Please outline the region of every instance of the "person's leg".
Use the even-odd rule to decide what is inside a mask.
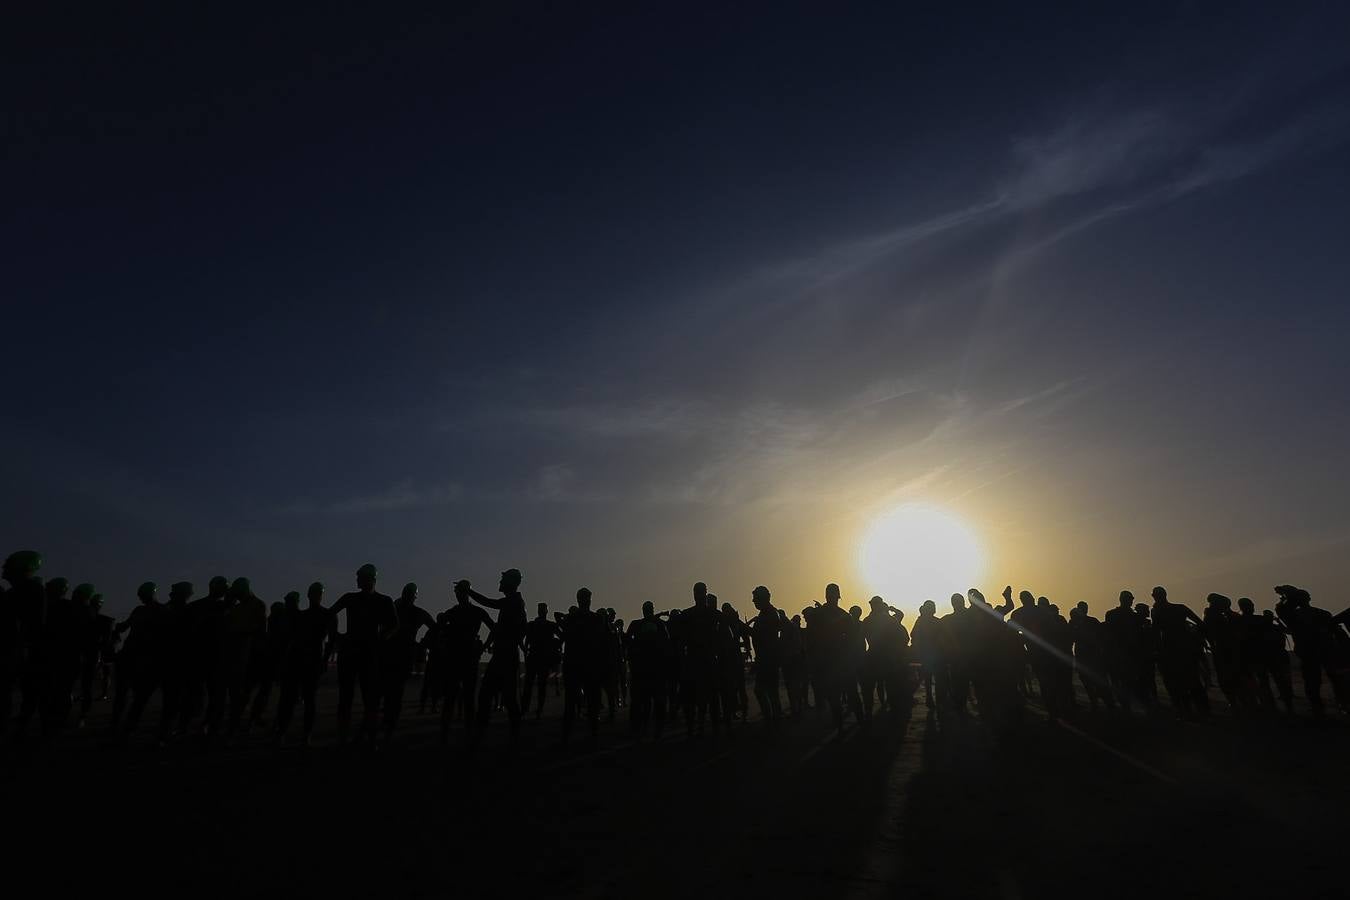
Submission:
[[[289,663],[281,675],[280,686],[280,692],[273,730],[276,739],[279,743],[284,737],[288,729],[299,694],[299,672],[294,663]]]
[[[351,715],[357,678],[357,667],[356,662],[349,653],[340,654],[338,662],[339,689],[337,711],[337,722],[339,739],[345,742],[349,737]]]
[[[382,674],[379,659],[373,652],[363,658],[358,669],[357,681],[363,707],[362,730],[362,738],[374,743],[378,732],[380,706],[383,694]]]
[[[1314,715],[1321,715],[1323,711],[1323,703],[1321,694],[1322,676],[1322,661],[1315,657],[1300,658],[1300,664],[1305,694]]]

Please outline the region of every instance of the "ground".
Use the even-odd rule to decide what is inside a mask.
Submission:
[[[475,755],[438,746],[436,720],[410,703],[397,741],[377,756],[332,745],[333,686],[326,684],[316,749],[274,751],[259,733],[208,753],[189,741],[155,750],[146,734],[123,747],[109,746],[99,730],[105,711],[53,753],[7,750],[4,809],[21,826],[6,843],[8,868],[32,871],[45,894],[136,883],[147,895],[353,895],[489,897],[1001,897],[1273,896],[1296,888],[1310,896],[1343,895],[1343,826],[1350,786],[1344,772],[1350,729],[1341,716],[1244,721],[1219,710],[1207,724],[1177,723],[1171,717],[1080,712],[1069,724],[1049,721],[1034,702],[1021,732],[998,740],[978,721],[938,721],[919,702],[909,719],[883,719],[834,741],[827,717],[814,712],[772,730],[756,719],[693,740],[674,727],[659,741],[631,739],[623,710],[598,738],[559,746],[561,699],[550,695],[543,720],[527,719],[518,751],[510,751],[505,722],[498,717]]]

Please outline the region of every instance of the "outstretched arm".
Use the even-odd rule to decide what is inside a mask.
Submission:
[[[489,598],[471,589],[467,589],[467,593],[473,600],[482,606],[499,611],[503,608],[506,598]]]

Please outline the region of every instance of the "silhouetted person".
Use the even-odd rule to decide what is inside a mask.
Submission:
[[[42,642],[48,670],[46,690],[40,705],[40,716],[43,736],[47,739],[55,737],[65,725],[69,715],[73,688],[79,674],[79,631],[81,616],[75,600],[70,597],[68,579],[54,578],[46,583],[46,614]]]
[[[287,618],[287,602],[274,602],[268,609],[264,634],[253,643],[250,654],[247,693],[251,699],[248,719],[245,725],[245,734],[255,726],[261,725],[275,684],[279,677],[280,659],[289,635],[289,622]],[[298,592],[289,592],[293,595],[292,608],[298,605]]]
[[[864,714],[857,688],[857,669],[854,649],[859,636],[858,625],[849,614],[840,607],[840,591],[837,584],[829,583],[825,590],[825,603],[814,610],[808,630],[820,628],[820,641],[817,646],[822,690],[839,738],[843,735],[845,706],[851,711],[860,725],[864,722]]]
[[[160,676],[162,710],[158,738],[161,745],[167,742],[175,733],[189,699],[187,695],[190,669],[194,650],[191,639],[191,624],[188,604],[194,592],[193,584],[184,581],[175,583],[170,587],[169,602],[162,608],[161,617],[162,665]]]
[[[937,709],[939,695],[935,696],[935,675],[939,685],[943,679],[939,673],[942,666],[942,640],[939,632],[942,626],[936,615],[936,604],[931,600],[925,600],[920,607],[920,612],[912,630],[912,652],[920,667],[920,679],[925,689],[925,702],[930,714]]]
[[[400,716],[407,679],[413,671],[417,649],[417,635],[422,627],[435,629],[435,622],[429,612],[417,605],[417,584],[408,582],[395,604],[398,625],[388,641],[382,664],[384,675],[384,722],[386,741],[391,737]]]
[[[574,721],[584,700],[584,712],[592,738],[598,734],[602,685],[606,674],[609,633],[604,616],[591,609],[592,596],[590,590],[583,587],[577,591],[575,608],[566,615],[562,626],[565,654],[563,678],[565,691],[563,725],[563,739],[570,737]]]
[[[943,670],[945,685],[939,691],[949,710],[961,717],[967,716],[970,688],[969,665],[970,623],[965,594],[955,593],[950,596],[951,612],[940,619],[941,627]]]
[[[715,608],[709,606],[706,583],[698,582],[693,587],[693,605],[681,612],[678,620],[672,619],[672,628],[678,635],[683,654],[680,664],[680,697],[684,710],[687,732],[690,736],[701,735],[710,712],[716,727],[717,654],[719,615]]]
[[[1231,708],[1237,710],[1244,709],[1241,680],[1241,653],[1239,625],[1232,611],[1232,602],[1229,597],[1216,593],[1210,593],[1207,598],[1207,605],[1202,617],[1204,624],[1204,635],[1210,646],[1215,673],[1220,688]]]
[[[642,607],[642,617],[630,623],[627,632],[627,655],[631,668],[631,694],[630,719],[632,731],[639,735],[645,733],[648,723],[652,724],[654,737],[660,739],[664,725],[667,694],[666,681],[671,659],[670,639],[666,625],[655,615],[653,603],[646,601]]]
[[[535,719],[541,718],[544,707],[548,677],[560,664],[560,642],[558,625],[549,619],[547,603],[538,603],[536,618],[529,622],[525,631],[525,683],[521,701],[522,713],[528,713],[531,706],[531,697],[537,687],[537,704],[535,708]]]
[[[1020,723],[1024,700],[1018,686],[1025,670],[1025,645],[1023,637],[1004,620],[1014,611],[1011,586],[1007,586],[1003,593],[1005,604],[996,608],[990,605],[979,590],[971,587],[968,592],[970,606],[957,618],[964,648],[966,670],[978,702],[981,720],[1000,732],[1005,733]]]
[[[78,727],[83,728],[92,705],[96,678],[99,668],[100,633],[100,615],[94,606],[95,587],[91,584],[85,583],[77,586],[71,595],[75,606],[75,650],[78,668],[80,705]]]
[[[295,613],[292,632],[281,663],[281,691],[274,731],[274,739],[278,745],[285,739],[297,698],[303,705],[303,746],[309,748],[316,714],[316,700],[319,681],[326,664],[330,647],[336,636],[336,620],[331,611],[322,606],[324,584],[314,581],[307,590],[308,607]]]
[[[126,620],[115,627],[119,633],[130,632],[118,654],[115,681],[115,694],[111,725],[113,732],[124,730],[128,734],[134,731],[151,696],[159,686],[165,649],[163,643],[163,608],[157,600],[157,585],[153,582],[145,582],[138,588],[137,596],[139,603]],[[128,694],[132,697],[129,709],[126,709]],[[121,720],[125,708],[126,721]]]
[[[347,612],[346,629],[339,642],[338,661],[339,686],[338,715],[339,739],[344,742],[349,739],[351,712],[357,687],[361,693],[363,713],[362,736],[374,744],[377,737],[378,712],[382,691],[380,657],[386,639],[399,625],[393,599],[375,590],[378,572],[374,565],[368,563],[359,568],[356,575],[357,591],[344,594],[329,610],[335,618],[341,612]]]
[[[494,625],[487,613],[470,602],[468,581],[460,581],[453,586],[456,604],[445,612],[442,627],[446,661],[444,698],[441,714],[441,741],[447,743],[450,725],[457,705],[461,708],[466,732],[470,730],[475,719],[475,703],[479,665],[483,644],[479,637],[481,627],[486,626],[491,634]]]
[[[508,569],[502,573],[499,582],[500,598],[490,598],[475,592],[464,582],[467,593],[478,604],[497,611],[498,615],[492,629],[492,654],[483,675],[483,680],[479,693],[477,714],[479,727],[486,727],[490,717],[493,697],[500,695],[507,710],[513,740],[519,736],[520,712],[517,680],[520,660],[520,645],[523,640],[527,617],[525,604],[519,590],[523,577],[518,569]]]
[[[210,580],[207,595],[189,603],[188,610],[192,628],[192,639],[194,646],[194,664],[190,670],[191,683],[189,689],[192,704],[197,705],[204,692],[206,699],[205,711],[201,728],[202,735],[215,737],[222,733],[228,706],[228,682],[231,665],[229,656],[231,644],[226,635],[224,623],[228,604],[229,581],[226,577],[217,575]]]
[[[727,719],[739,716],[743,719],[747,716],[748,699],[745,686],[744,648],[749,637],[748,629],[731,603],[723,603],[720,611],[718,661],[721,692],[721,705]]]
[[[1292,699],[1293,694],[1291,672],[1292,668],[1287,643],[1287,628],[1277,620],[1273,611],[1265,610],[1261,616],[1268,626],[1264,633],[1264,657],[1271,679],[1275,684],[1286,713],[1293,714]]]
[[[1019,606],[1011,612],[1008,618],[1011,625],[1023,639],[1025,659],[1024,669],[1031,668],[1039,682],[1041,673],[1036,668],[1041,665],[1040,657],[1042,652],[1038,644],[1040,637],[1039,617],[1034,596],[1030,591],[1023,590],[1018,594]],[[1019,685],[1025,687],[1030,681],[1024,678],[1019,678]],[[1024,691],[1030,696],[1031,690]]]
[[[1271,629],[1271,622],[1256,613],[1253,601],[1245,596],[1238,599],[1239,613],[1233,621],[1237,644],[1239,691],[1243,705],[1269,712],[1275,710],[1275,698],[1271,691],[1271,674],[1266,652],[1270,642],[1267,632]]]
[[[1282,585],[1274,588],[1279,598],[1275,606],[1275,613],[1286,626],[1294,642],[1294,653],[1298,658],[1306,697],[1315,716],[1323,715],[1321,688],[1324,675],[1330,678],[1337,699],[1344,705],[1343,690],[1332,664],[1336,626],[1332,614],[1325,610],[1312,606],[1309,592],[1290,585]]]
[[[1108,656],[1104,624],[1090,615],[1087,602],[1079,602],[1070,614],[1070,629],[1073,645],[1075,668],[1089,700],[1090,708],[1095,711],[1100,701],[1107,709],[1114,709],[1115,702],[1106,673]]]
[[[11,585],[3,596],[0,643],[0,711],[4,715],[0,727],[7,731],[10,725],[11,695],[17,685],[21,694],[21,718],[26,708],[30,717],[39,707],[46,681],[43,661],[41,657],[41,640],[46,618],[46,603],[43,585],[38,573],[42,564],[42,556],[35,551],[19,551],[9,555],[3,565],[3,578]],[[15,723],[16,733],[21,737],[26,717]]]
[[[866,717],[871,718],[875,692],[881,698],[888,698],[892,714],[907,711],[912,695],[912,688],[908,686],[908,669],[909,635],[902,623],[903,613],[890,608],[880,596],[874,596],[869,602],[870,612],[863,622],[863,635],[867,643],[866,655],[863,666],[862,697]]]
[[[1157,631],[1158,645],[1158,663],[1169,698],[1178,717],[1188,718],[1207,713],[1208,703],[1200,677],[1201,638],[1199,630],[1203,628],[1203,622],[1186,606],[1170,602],[1163,587],[1155,587],[1152,592],[1153,601],[1152,620]]]
[[[1107,612],[1103,622],[1107,675],[1112,693],[1116,700],[1127,712],[1138,691],[1143,658],[1148,651],[1142,623],[1133,608],[1134,596],[1129,590],[1122,590],[1119,595],[1118,606]],[[1147,698],[1138,697],[1143,703]]]
[[[229,700],[229,719],[226,730],[227,739],[239,731],[248,707],[250,692],[258,670],[254,659],[255,653],[262,652],[262,644],[267,632],[267,608],[265,603],[253,594],[249,578],[239,577],[232,582],[227,597],[227,604],[222,623],[227,692]]]
[[[771,723],[775,722],[782,717],[779,679],[782,662],[782,621],[778,610],[772,605],[770,591],[761,584],[752,591],[752,602],[758,613],[751,621],[749,631],[755,658],[755,671],[754,692],[763,719]]]
[[[807,707],[808,671],[806,655],[806,641],[801,615],[788,618],[784,610],[779,609],[780,623],[780,654],[782,662],[782,673],[788,696],[790,714],[794,717],[800,716]]]

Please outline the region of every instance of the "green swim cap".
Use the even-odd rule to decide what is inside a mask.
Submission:
[[[21,550],[10,554],[3,565],[7,569],[13,569],[27,576],[35,575],[40,569],[43,561],[40,552],[29,550]]]

